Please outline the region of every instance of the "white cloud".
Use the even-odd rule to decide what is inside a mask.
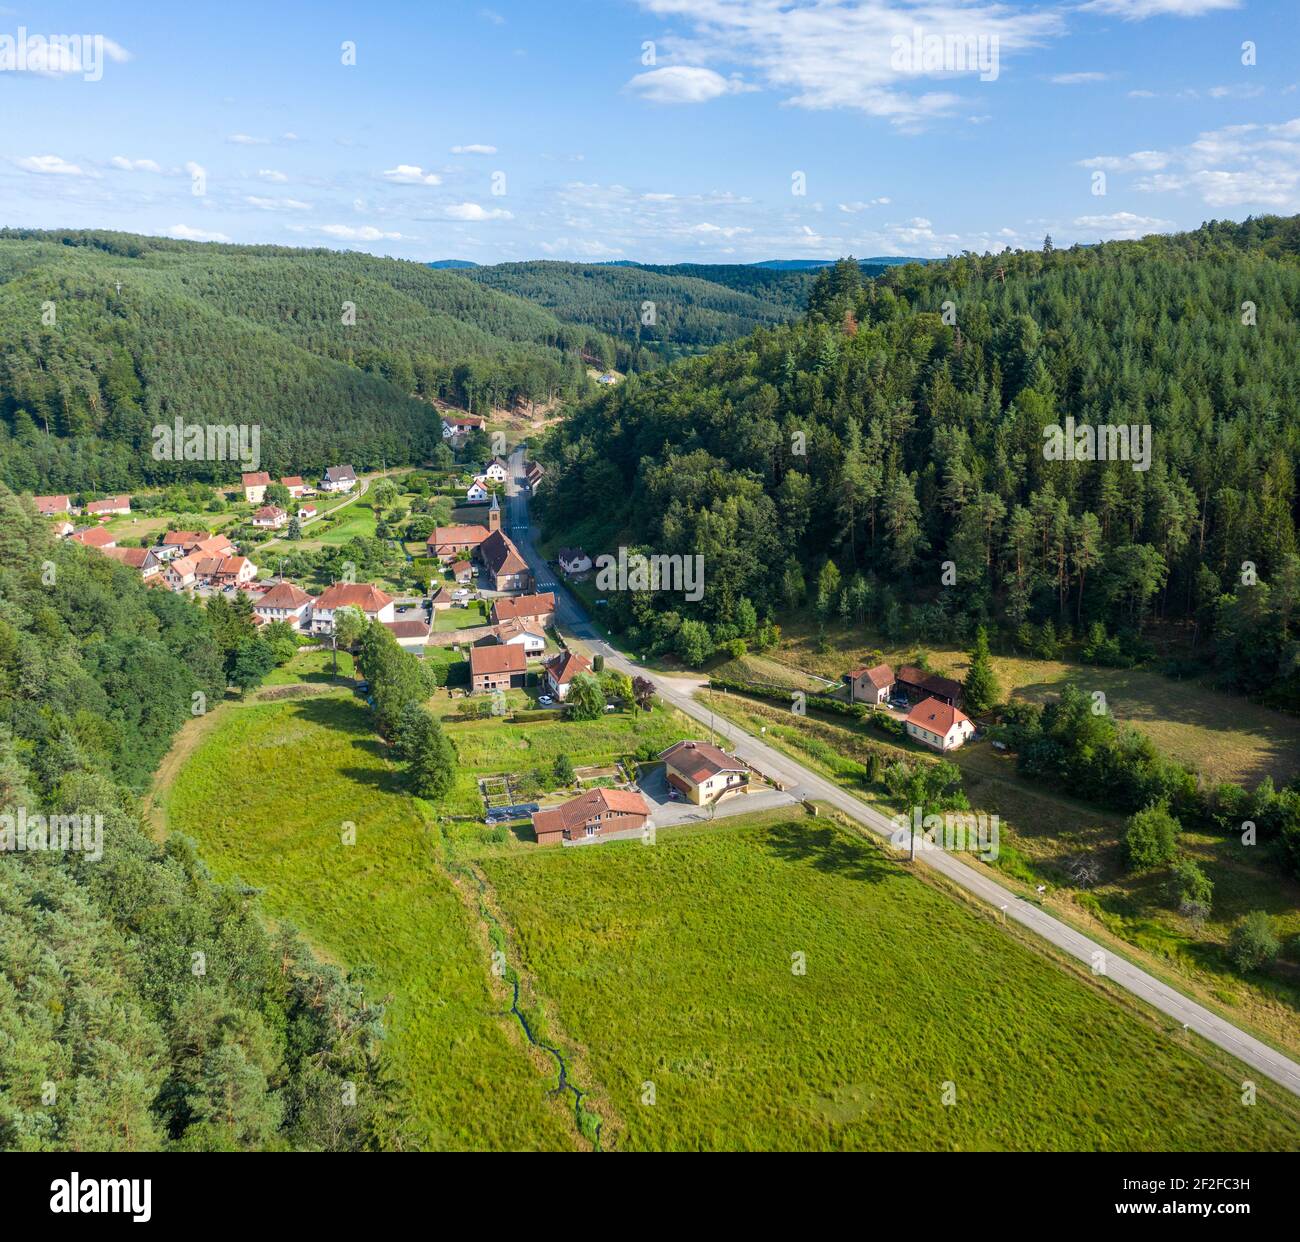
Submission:
[[[1051,76],[1049,80],[1054,84],[1061,85],[1077,85],[1105,81],[1110,77],[1107,73],[1095,71],[1084,71],[1058,74]]]
[[[110,162],[113,167],[126,171],[139,171],[155,173],[162,173],[161,165],[150,159],[133,159],[118,155],[113,157]]]
[[[399,232],[383,231],[372,226],[351,226],[340,224],[323,225],[319,231],[324,234],[342,240],[366,241],[389,240],[401,240],[404,236]]]
[[[456,154],[492,155],[497,153],[497,147],[485,144],[466,144],[464,145],[456,145],[451,148],[451,153]]]
[[[445,215],[452,219],[463,221],[482,221],[500,219],[513,219],[512,213],[504,209],[486,209],[478,204],[470,202],[450,205],[445,208]]]
[[[711,69],[687,66],[668,66],[637,75],[627,83],[627,89],[650,102],[664,104],[692,104],[705,102],[729,94],[741,93],[758,89],[736,77],[726,78]]]
[[[934,0],[920,7],[891,0],[825,0],[797,5],[776,0],[638,0],[643,8],[660,17],[690,23],[690,37],[665,36],[658,42],[676,60],[741,66],[771,89],[784,92],[789,105],[812,110],[856,109],[905,129],[916,129],[928,119],[953,113],[962,100],[950,91],[925,89],[925,82],[977,78],[992,68],[987,62],[996,46],[998,71],[1007,57],[1027,51],[1065,32],[1065,18],[1060,9],[1021,10],[995,0]],[[912,34],[918,31],[925,39],[978,53],[931,69],[924,48],[917,66]]]
[[[94,177],[96,174],[83,168],[56,155],[39,155],[15,158],[16,165],[26,171],[43,175],[53,175]]]
[[[261,179],[275,183],[286,183],[288,179],[287,175],[280,171],[273,169],[259,169],[257,175]]]
[[[311,204],[290,198],[282,199],[276,199],[254,196],[245,196],[244,201],[250,205],[261,210],[272,211],[311,211]]]
[[[1090,215],[1077,217],[1072,221],[1074,228],[1089,234],[1112,239],[1135,239],[1150,233],[1173,229],[1173,221],[1138,215],[1124,210],[1104,215]]]
[[[228,136],[227,141],[234,144],[241,145],[269,145],[270,139],[262,137],[254,136],[243,133],[236,133]]]
[[[384,179],[394,183],[403,184],[415,184],[433,186],[440,184],[442,179],[436,174],[431,172],[426,172],[419,166],[404,164],[400,164],[395,167],[384,171],[382,175]]]
[[[167,232],[174,238],[185,240],[213,242],[228,242],[232,239],[222,233],[205,231],[182,224],[174,224]]]
[[[1208,207],[1218,210],[1262,207],[1277,210],[1300,211],[1300,117],[1281,123],[1232,125],[1201,133],[1188,145],[1166,151],[1138,152],[1128,156],[1099,156],[1082,162],[1083,166],[1144,174],[1136,183],[1138,191],[1150,193],[1185,193],[1195,195]]]
[[[1199,17],[1211,12],[1238,8],[1241,0],[1090,0],[1081,6],[1082,10],[1121,17],[1127,20],[1140,20],[1160,16]]]
[[[849,214],[857,214],[879,205],[890,205],[891,199],[887,197],[881,197],[870,200],[842,203],[838,205],[841,212]]]

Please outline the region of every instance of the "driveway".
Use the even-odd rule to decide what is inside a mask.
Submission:
[[[797,805],[799,800],[791,794],[762,786],[748,793],[731,796],[718,803],[711,817],[709,811],[686,800],[671,798],[664,765],[658,764],[642,773],[637,785],[650,805],[653,823],[658,827],[670,827],[678,824],[698,822],[740,814],[749,814]]]

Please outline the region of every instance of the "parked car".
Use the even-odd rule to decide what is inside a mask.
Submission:
[[[537,701],[539,705],[548,706],[553,704],[554,700],[552,696],[548,695],[540,695]]]

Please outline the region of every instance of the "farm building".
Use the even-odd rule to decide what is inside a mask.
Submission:
[[[595,788],[559,806],[536,811],[531,818],[538,844],[591,842],[617,834],[640,832],[649,820],[650,809],[643,795],[635,790]]]

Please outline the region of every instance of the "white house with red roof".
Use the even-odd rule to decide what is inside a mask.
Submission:
[[[878,705],[887,701],[895,683],[894,671],[886,662],[870,667],[861,667],[846,674],[846,680],[850,686],[853,700]]]
[[[592,673],[593,669],[591,662],[583,656],[571,651],[565,651],[546,662],[545,682],[550,695],[558,701],[564,701],[574,678],[580,673]]]
[[[65,515],[73,511],[69,496],[65,494],[60,495],[34,496],[33,499],[38,512],[43,516]]]
[[[255,511],[252,517],[252,526],[267,529],[278,529],[284,526],[288,520],[288,514],[282,509],[274,505],[266,505]]]
[[[748,792],[750,773],[748,765],[712,744],[695,740],[682,740],[658,756],[665,763],[667,782],[693,803],[704,806],[736,792]]]
[[[268,472],[249,472],[241,474],[241,482],[247,503],[257,505],[261,505],[264,499],[266,489],[271,483],[271,478]]]
[[[334,633],[334,616],[338,609],[346,607],[357,608],[370,621],[390,622],[395,620],[395,607],[393,598],[372,584],[336,583],[328,588],[316,600],[312,610],[311,627],[313,633],[328,635]]]
[[[959,748],[974,734],[975,727],[969,718],[958,708],[935,697],[930,697],[915,706],[908,714],[905,724],[907,735],[941,753]]]
[[[255,615],[262,617],[265,622],[282,621],[307,629],[312,613],[313,597],[295,584],[283,581],[275,584],[255,602],[253,608]]]

